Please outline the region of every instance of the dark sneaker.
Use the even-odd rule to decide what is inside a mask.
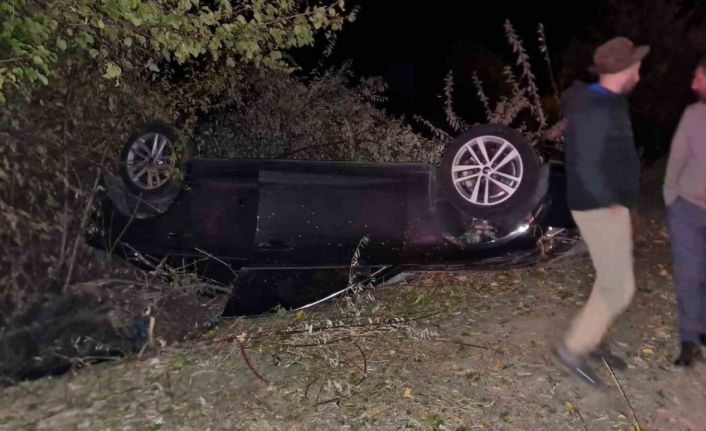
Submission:
[[[599,387],[604,385],[604,383],[593,371],[588,364],[585,358],[576,355],[568,351],[562,342],[551,350],[554,356],[559,362],[565,366],[577,377],[584,382],[592,386]]]
[[[706,332],[705,334],[701,334],[700,337],[699,337],[702,344],[702,345],[706,346]]]
[[[703,356],[701,351],[701,347],[695,342],[686,341],[681,343],[681,350],[679,355],[674,362],[674,365],[680,367],[691,367],[698,361],[703,360]]]
[[[601,362],[602,365],[602,359],[604,359],[612,369],[623,370],[627,369],[627,363],[621,358],[613,353],[607,348],[598,348],[598,349],[590,353],[590,357]]]

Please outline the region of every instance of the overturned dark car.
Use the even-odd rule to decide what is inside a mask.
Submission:
[[[529,142],[519,133],[503,126],[479,125],[459,135],[447,148],[440,164],[269,160],[200,159],[190,157],[191,150],[173,127],[155,123],[140,127],[128,141],[121,156],[120,176],[104,175],[100,201],[101,207],[89,236],[90,245],[117,254],[142,268],[152,269],[160,265],[187,268],[212,281],[234,287],[224,315],[258,314],[279,306],[292,309],[308,306],[343,292],[355,280],[377,285],[404,271],[503,269],[529,265],[570,249],[575,242],[575,229],[564,199],[564,171],[561,162],[541,163]]]

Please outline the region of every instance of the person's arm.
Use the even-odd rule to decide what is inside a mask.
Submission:
[[[688,145],[688,140],[686,132],[687,116],[686,110],[682,116],[676,131],[672,140],[664,183],[663,190],[663,194],[666,206],[670,206],[678,197],[678,181],[687,163],[689,150]]]

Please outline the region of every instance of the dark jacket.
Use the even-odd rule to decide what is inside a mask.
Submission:
[[[629,113],[627,96],[596,91],[583,82],[577,81],[564,93],[561,103],[561,113],[567,120],[565,139],[565,158],[567,174],[567,201],[570,209],[578,211],[609,207],[616,204],[631,208],[636,204],[639,187],[639,161],[634,141]]]

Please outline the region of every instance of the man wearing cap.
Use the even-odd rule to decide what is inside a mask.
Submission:
[[[691,85],[699,100],[685,109],[672,141],[663,191],[667,210],[667,223],[672,247],[674,282],[678,307],[679,333],[681,341],[681,351],[674,364],[680,367],[692,367],[697,360],[702,359],[700,344],[706,345],[706,87],[706,56],[704,56],[696,67]]]
[[[599,347],[603,337],[613,320],[629,305],[635,290],[632,247],[632,230],[629,209],[635,206],[638,197],[639,175],[639,161],[633,136],[627,96],[639,81],[639,72],[642,60],[651,49],[647,46],[636,46],[626,37],[616,37],[598,47],[595,51],[590,71],[600,76],[598,82],[589,85],[576,80],[564,93],[561,103],[561,113],[567,119],[565,150],[567,185],[567,201],[573,217],[588,248],[596,273],[596,278],[588,301],[573,321],[563,340],[553,350],[555,357],[581,379],[593,386],[603,383],[590,368],[589,359],[604,357],[618,367],[625,367],[625,362]]]

